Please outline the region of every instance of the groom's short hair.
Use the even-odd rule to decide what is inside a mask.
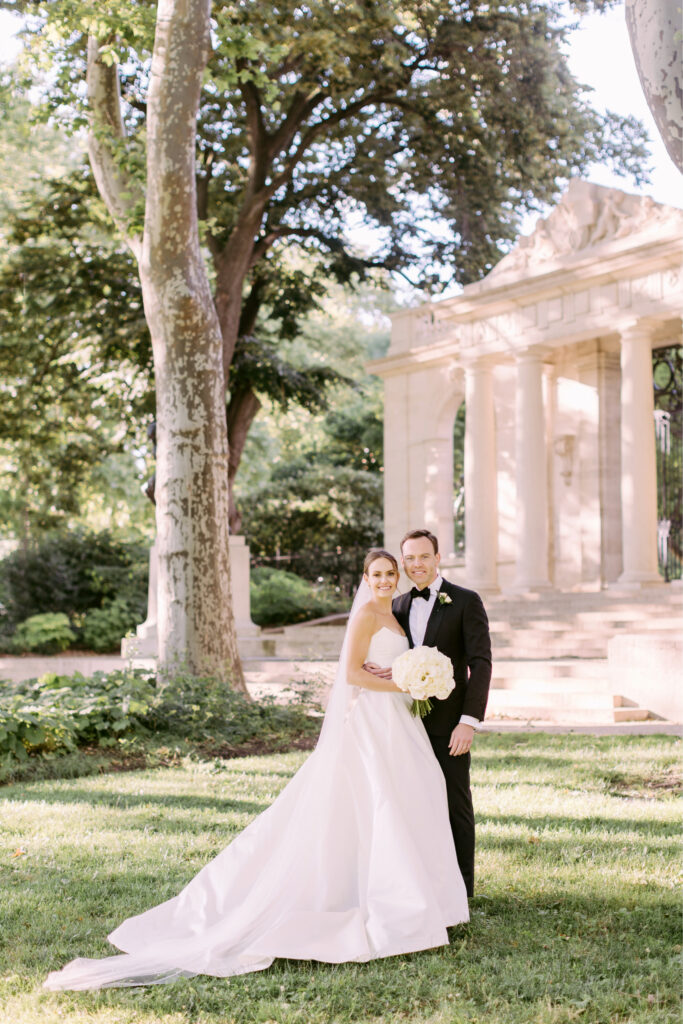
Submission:
[[[431,543],[434,550],[434,554],[438,554],[438,541],[436,536],[426,529],[411,530],[403,537],[400,543],[401,553],[405,542],[412,539],[427,538]]]

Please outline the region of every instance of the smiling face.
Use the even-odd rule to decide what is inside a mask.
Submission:
[[[401,554],[402,564],[407,576],[415,585],[420,590],[429,585],[436,579],[440,554],[435,552],[431,541],[426,537],[411,538],[404,541]]]
[[[392,597],[396,589],[398,581],[398,571],[394,564],[387,558],[380,556],[373,560],[368,567],[364,577],[370,588],[373,598],[383,598]]]

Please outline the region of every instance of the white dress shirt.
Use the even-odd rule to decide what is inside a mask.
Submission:
[[[409,612],[409,628],[413,643],[415,647],[423,645],[428,622],[442,584],[442,577],[438,574],[429,586],[430,596],[428,601],[421,597],[412,599]],[[462,715],[458,724],[466,724],[476,729],[479,724],[479,720],[472,716]]]

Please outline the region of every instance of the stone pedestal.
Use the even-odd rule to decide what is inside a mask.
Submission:
[[[261,629],[251,620],[250,605],[250,559],[249,550],[244,537],[231,535],[229,539],[230,547],[231,586],[235,624],[238,637],[259,635]],[[158,571],[157,546],[155,541],[150,550],[150,564],[148,598],[148,613],[146,621],[137,627],[135,636],[123,638],[121,646],[122,657],[130,659],[155,658],[158,654],[157,613],[157,593]]]
[[[260,634],[260,628],[251,620],[250,601],[250,551],[243,536],[230,535],[230,564],[233,611],[236,629],[238,636],[248,636]]]
[[[156,658],[158,651],[157,624],[157,600],[158,566],[157,544],[155,540],[150,549],[149,561],[148,607],[146,620],[136,628],[136,636],[123,638],[121,645],[121,655],[126,658]]]

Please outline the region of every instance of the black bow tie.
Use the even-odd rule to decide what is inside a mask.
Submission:
[[[430,588],[426,587],[421,590],[416,587],[413,587],[410,592],[412,600],[419,597],[423,598],[428,601],[431,595],[430,592]]]

